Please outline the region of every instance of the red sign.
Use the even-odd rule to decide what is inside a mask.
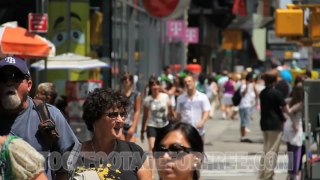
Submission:
[[[180,16],[183,15],[184,11],[189,7],[190,1],[191,0],[143,0],[143,3],[144,7],[148,13],[152,16],[160,18],[175,18]]]
[[[28,31],[31,32],[42,33],[46,33],[48,30],[48,14],[41,14],[29,13],[28,16]]]

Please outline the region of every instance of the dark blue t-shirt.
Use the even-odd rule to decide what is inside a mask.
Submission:
[[[29,105],[24,111],[20,112],[17,116],[11,117],[5,115],[0,113],[1,124],[0,129],[0,134],[3,135],[12,134],[22,138],[22,139],[26,141],[39,152],[47,158],[49,151],[41,141],[40,137],[36,136],[37,131],[40,120],[34,106],[32,99],[28,96],[28,101]],[[64,117],[59,110],[55,107],[51,105],[47,104],[50,113],[51,119],[55,120],[56,128],[60,136],[56,150],[60,154],[70,151],[72,155],[77,155],[80,149],[80,143],[74,134],[72,130]],[[47,160],[46,169],[46,173],[49,179],[52,179],[52,174],[48,167],[48,162]],[[68,158],[68,161],[72,159],[71,154]]]

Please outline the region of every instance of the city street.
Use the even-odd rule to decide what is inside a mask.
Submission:
[[[301,179],[313,179],[319,176],[319,143],[320,99],[317,93],[320,89],[320,0],[106,0],[0,0],[0,116],[2,120],[0,124],[0,154],[11,155],[0,158],[0,179],[19,179],[24,176],[33,179],[60,179],[60,165],[85,179],[149,179],[158,180],[157,165],[162,179],[233,180],[258,180],[273,175],[272,180],[298,179],[298,168],[302,165]],[[243,119],[242,126],[250,122],[249,128],[240,127],[240,117],[225,119],[218,107],[211,119],[204,123],[204,112],[210,110],[210,101],[217,97],[221,98],[220,103],[225,105],[228,112],[230,104],[241,107],[241,115],[246,118],[253,102],[260,102],[263,106],[263,134],[260,128],[260,111],[254,111],[250,120]],[[189,125],[182,124],[166,132],[161,129],[168,121],[168,116],[174,119],[175,115],[171,109],[177,107],[177,117],[196,126],[202,137]],[[164,136],[154,145],[155,153],[149,153],[148,136],[157,136],[160,132]],[[155,127],[146,129],[141,127],[143,115],[150,120],[144,124]],[[41,158],[42,152],[52,152],[50,158]],[[144,172],[144,162],[150,163],[153,172],[151,175],[148,166]],[[121,141],[116,139],[134,141],[141,147]],[[17,140],[15,144],[16,148],[9,148],[10,140]],[[275,154],[281,138],[289,143],[281,142],[279,153]],[[27,167],[35,167],[38,172],[29,172]],[[14,157],[10,154],[19,154],[23,151],[24,156]],[[288,118],[282,118],[281,112],[287,112]],[[173,157],[176,153],[186,153],[181,157]],[[89,154],[83,152],[98,153],[96,158]],[[283,125],[280,120],[291,119]],[[178,129],[187,131],[170,133]],[[140,132],[144,137],[144,143],[140,139]],[[275,174],[269,172],[273,165]],[[260,93],[260,101],[254,98]],[[283,128],[285,133],[278,133]]]
[[[260,156],[262,149],[262,135],[259,124],[259,114],[255,113],[251,122],[250,127],[251,132],[248,133],[248,138],[252,139],[254,143],[246,143],[240,142],[240,134],[239,130],[240,120],[222,120],[220,111],[217,111],[213,119],[209,119],[206,125],[205,150],[206,154],[205,162],[203,165],[201,175],[204,180],[231,180],[235,179],[240,180],[254,180],[258,179],[258,171]],[[275,180],[282,180],[286,178],[287,166],[286,145],[281,144],[276,171]],[[137,143],[143,147],[146,151],[148,149],[147,142],[141,143],[139,139]]]

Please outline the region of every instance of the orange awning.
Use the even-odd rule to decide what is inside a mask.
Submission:
[[[47,57],[49,54],[50,50],[50,46],[47,40],[36,34],[28,32],[27,29],[25,29],[21,27],[1,27],[0,30],[0,44],[1,50],[3,54],[12,55],[18,55],[18,56],[27,58],[28,57]]]

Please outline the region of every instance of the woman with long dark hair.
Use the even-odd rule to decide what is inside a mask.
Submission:
[[[169,96],[165,93],[160,92],[160,82],[156,77],[151,76],[149,80],[148,86],[149,90],[149,95],[144,98],[143,105],[143,114],[140,137],[142,142],[144,141],[144,133],[146,132],[148,140],[149,150],[151,156],[152,164],[155,164],[151,153],[153,149],[155,144],[155,140],[158,136],[162,134],[163,131],[169,123],[168,115],[173,113],[171,102]]]
[[[287,144],[288,158],[289,162],[288,163],[290,168],[288,171],[288,179],[292,180],[297,179],[298,179],[300,162],[301,158],[301,154],[303,142],[302,118],[303,102],[303,88],[301,84],[299,84],[293,88],[292,94],[292,98],[289,104],[289,117],[286,121],[284,128],[284,132],[283,139]]]
[[[148,141],[149,145],[149,150],[152,151],[156,137],[161,134],[162,134],[162,130],[169,124],[168,115],[170,113],[172,113],[172,109],[171,102],[168,95],[164,93],[160,92],[160,81],[154,77],[150,77],[148,85],[149,85],[149,95],[144,99],[143,104],[143,115],[142,122],[141,137],[141,141],[144,141],[144,132],[148,133],[147,134]]]
[[[123,95],[127,97],[129,101],[128,111],[128,115],[125,120],[123,128],[123,134],[120,139],[133,142],[137,141],[135,136],[136,132],[136,128],[138,123],[140,112],[140,106],[141,96],[139,91],[135,90],[133,86],[134,80],[133,74],[132,74],[128,72],[124,72],[122,75],[121,80],[121,87],[120,91]]]
[[[196,128],[189,124],[180,122],[176,122],[171,124],[165,129],[161,135],[157,136],[155,143],[156,145],[153,151],[153,155],[156,160],[156,164],[159,176],[162,180],[200,180],[200,168],[202,163],[204,150],[204,145],[201,137]]]

